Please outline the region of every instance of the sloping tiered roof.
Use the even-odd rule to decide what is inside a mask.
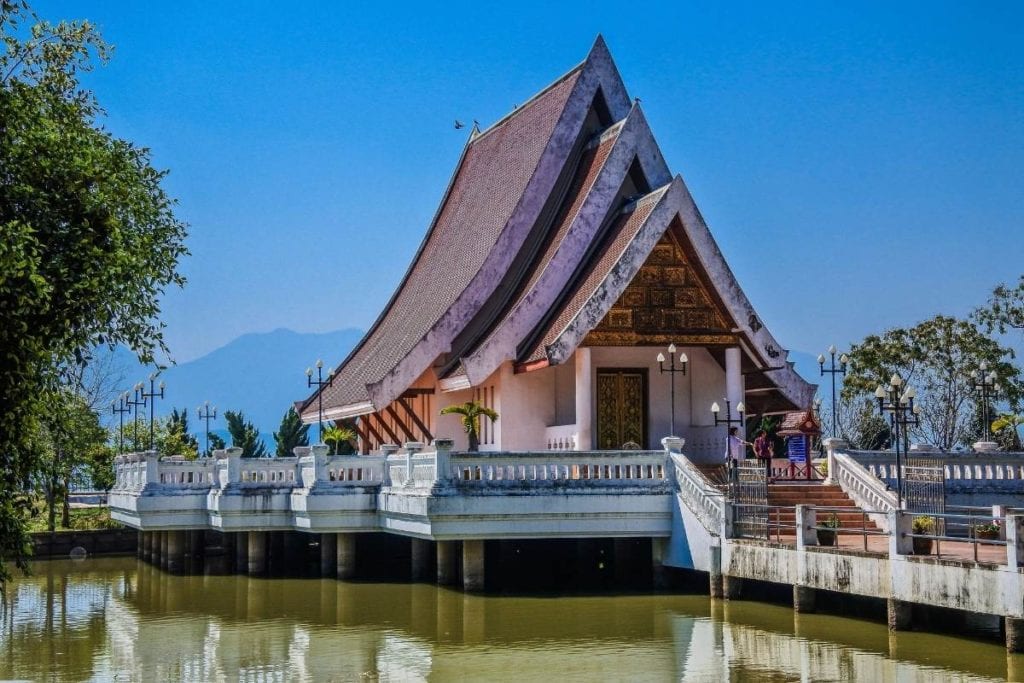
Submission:
[[[325,417],[333,419],[380,411],[432,368],[446,389],[478,385],[508,360],[521,372],[564,362],[578,345],[661,343],[669,333],[677,343],[740,345],[745,351],[745,372],[759,376],[773,394],[764,407],[784,410],[808,405],[814,388],[798,377],[740,289],[680,178],[672,178],[637,103],[632,105],[603,41],[599,38],[585,61],[490,128],[470,137],[436,216],[403,280],[375,324],[342,364],[322,395]],[[315,394],[304,403],[301,416],[308,422],[317,420]]]

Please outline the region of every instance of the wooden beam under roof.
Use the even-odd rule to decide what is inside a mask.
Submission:
[[[423,438],[424,443],[431,443],[433,440],[433,436],[425,424],[405,400],[405,399],[401,397],[395,401],[404,408],[418,429],[422,432],[424,439]]]
[[[385,421],[380,413],[375,413],[371,414],[376,418],[377,425],[385,431],[392,440],[391,443],[397,445],[401,445],[401,441],[397,435]]]
[[[416,441],[416,438],[413,432],[408,427],[391,404],[386,407],[386,410],[405,435],[408,441]]]
[[[379,432],[374,428],[371,417],[375,414],[369,413],[359,418],[361,419],[365,418],[365,425],[367,430],[376,440],[378,446],[382,445],[385,441]]]
[[[435,394],[435,387],[430,387],[428,388],[407,388],[402,394],[400,398],[411,398],[423,395],[431,395]]]

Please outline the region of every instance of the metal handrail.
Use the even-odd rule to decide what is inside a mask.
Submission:
[[[970,542],[974,561],[978,563],[978,545],[984,545],[1007,546],[1006,539],[984,539],[977,536],[977,525],[986,520],[997,523],[1006,521],[1006,515],[991,515],[991,508],[982,508],[984,514],[945,513],[898,511],[902,515],[912,515],[916,517],[926,517],[947,520],[968,520],[958,522],[954,521],[949,525],[965,526],[969,531],[967,538],[950,536],[943,534],[925,534],[903,533],[901,537],[931,539],[936,541],[936,554],[941,556],[941,541],[962,542]],[[970,508],[972,506],[958,506]]]
[[[859,532],[862,537],[863,549],[866,553],[868,550],[868,536],[881,535],[888,535],[888,532],[880,529],[867,529],[868,514],[887,514],[883,511],[878,511],[846,506],[810,506],[814,511],[817,519],[817,511],[837,512],[859,512],[861,515],[861,528],[844,526],[834,527],[815,526],[810,528],[816,530],[827,530],[835,532],[838,536],[839,531],[850,532]]]

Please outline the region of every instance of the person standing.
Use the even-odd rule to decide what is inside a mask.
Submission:
[[[765,465],[766,483],[770,481],[771,477],[771,462],[774,455],[774,445],[766,430],[760,429],[753,445],[755,457]]]

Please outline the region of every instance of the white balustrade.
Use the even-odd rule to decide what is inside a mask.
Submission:
[[[461,486],[497,486],[530,482],[580,482],[601,486],[661,486],[666,479],[666,454],[662,451],[570,451],[562,452],[543,452],[489,453],[453,453],[450,457],[451,477]]]
[[[544,442],[546,445],[547,450],[564,451],[576,451],[578,440],[577,424],[573,424],[552,426],[545,428]]]
[[[680,491],[680,497],[709,533],[713,535],[718,535],[722,527],[724,516],[724,496],[685,455],[678,453],[673,453],[671,457]]]
[[[1000,481],[1004,480],[1017,481],[1024,479],[1024,453],[922,453],[912,452],[903,459],[906,468],[906,458],[932,462],[943,467],[947,481]],[[846,453],[866,471],[891,485],[896,479],[896,469],[895,454],[890,451],[869,451],[847,450]]]

